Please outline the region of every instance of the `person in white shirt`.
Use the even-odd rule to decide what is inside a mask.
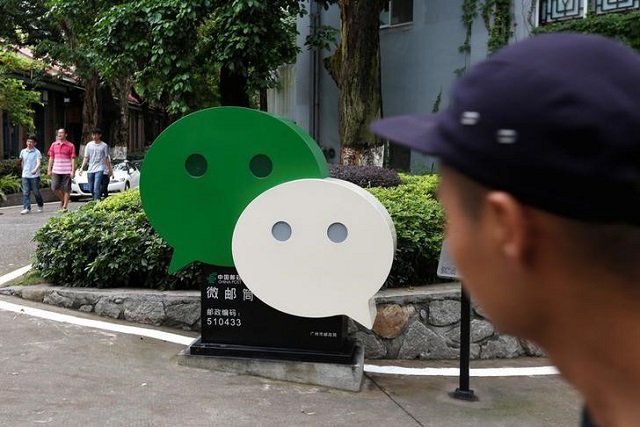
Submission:
[[[99,200],[102,192],[102,178],[105,173],[111,176],[113,172],[109,154],[109,146],[101,138],[102,131],[97,128],[92,131],[92,141],[86,144],[83,158],[79,173],[81,175],[86,164],[88,163],[87,176],[89,187],[94,200]]]

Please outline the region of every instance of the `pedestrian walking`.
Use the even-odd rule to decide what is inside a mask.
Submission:
[[[61,212],[67,212],[71,191],[71,181],[74,176],[75,147],[71,142],[67,140],[67,134],[66,129],[62,128],[57,131],[57,138],[51,145],[48,154],[49,158],[47,175],[51,177],[52,181],[51,189],[61,201],[60,208]]]
[[[37,204],[37,212],[43,212],[43,199],[40,190],[40,170],[42,158],[41,152],[36,148],[37,140],[37,136],[29,136],[26,141],[26,147],[20,152],[19,157],[21,162],[22,174],[23,208],[20,214],[23,215],[31,213],[31,192],[34,196]]]
[[[88,164],[87,175],[88,184],[94,200],[100,200],[102,193],[102,189],[103,175],[111,176],[113,173],[109,153],[109,146],[101,138],[102,132],[98,127],[92,131],[92,140],[86,144],[83,159],[78,174],[82,176],[84,166]]]

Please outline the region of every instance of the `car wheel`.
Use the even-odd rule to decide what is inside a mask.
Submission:
[[[125,183],[125,189],[124,187],[125,191],[126,191],[130,189],[130,183],[128,182]]]

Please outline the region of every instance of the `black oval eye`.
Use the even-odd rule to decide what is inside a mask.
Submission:
[[[330,240],[335,243],[342,243],[347,239],[348,235],[348,230],[346,226],[341,223],[333,223],[328,227],[327,231],[327,235]]]
[[[287,223],[283,221],[280,221],[273,225],[272,230],[272,234],[275,239],[281,242],[287,241],[291,237],[292,231],[291,226]]]
[[[258,154],[251,159],[250,164],[250,170],[252,174],[258,178],[264,178],[271,174],[273,169],[273,165],[271,159],[265,155],[261,154]]]
[[[191,154],[187,159],[185,163],[185,168],[188,173],[193,177],[197,178],[202,176],[207,172],[208,166],[206,158],[200,154]]]

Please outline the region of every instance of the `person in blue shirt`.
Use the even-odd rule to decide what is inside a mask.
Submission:
[[[42,155],[40,151],[36,148],[37,140],[36,136],[29,136],[26,141],[26,147],[20,152],[19,157],[21,162],[22,172],[23,208],[21,215],[29,214],[31,211],[31,191],[34,194],[38,208],[37,209],[38,212],[43,212],[43,199],[40,190],[40,170]]]

